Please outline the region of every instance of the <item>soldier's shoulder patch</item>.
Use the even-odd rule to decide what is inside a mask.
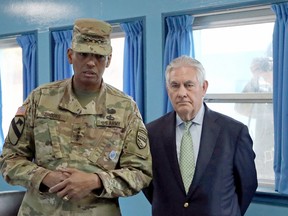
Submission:
[[[27,107],[28,106],[24,105],[18,108],[14,118],[12,119],[9,130],[8,134],[8,138],[9,140],[12,145],[16,145],[18,142],[23,132],[25,124],[25,117],[27,109]]]
[[[141,127],[138,129],[137,136],[137,146],[141,149],[145,148],[147,145],[147,141],[148,139],[147,134],[147,130],[145,128]]]
[[[12,120],[10,126],[8,134],[8,138],[10,142],[12,145],[16,145],[18,142],[23,132],[25,124],[25,120],[24,116],[15,116]]]

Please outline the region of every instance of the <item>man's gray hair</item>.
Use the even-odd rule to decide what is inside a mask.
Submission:
[[[166,85],[170,84],[169,83],[169,78],[170,72],[178,68],[183,66],[190,67],[194,68],[197,72],[197,78],[199,82],[201,85],[202,86],[206,78],[205,77],[205,70],[202,64],[197,60],[191,57],[184,55],[181,56],[172,60],[166,68],[165,76],[166,80]]]

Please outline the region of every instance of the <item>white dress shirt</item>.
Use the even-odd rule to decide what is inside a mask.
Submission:
[[[190,132],[192,136],[194,152],[195,165],[196,163],[199,151],[201,134],[203,122],[204,113],[205,111],[203,103],[199,111],[195,117],[192,121],[192,124],[190,128]],[[178,116],[180,115],[176,114],[176,143],[177,157],[179,162],[180,154],[180,150],[181,140],[183,135],[184,129],[184,125],[183,120]]]

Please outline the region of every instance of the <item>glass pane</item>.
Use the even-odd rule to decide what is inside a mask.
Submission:
[[[206,70],[209,87],[207,93],[238,93],[242,92],[248,82],[258,76],[255,72],[253,66],[253,61],[257,58],[262,58],[269,59],[272,65],[272,38],[274,23],[264,23],[262,24],[244,25],[240,26],[226,27],[208,29],[194,30],[193,33],[195,48],[195,56],[203,65]],[[264,78],[258,78],[259,82],[263,82]],[[271,69],[270,74],[273,73]]]
[[[19,46],[15,48],[10,48],[0,49],[0,70],[1,74],[2,96],[2,118],[3,120],[2,125],[4,137],[7,135],[11,120],[16,113],[18,107],[22,105],[23,99],[23,91],[22,54],[22,50]]]
[[[112,55],[112,59],[110,65],[105,71],[103,77],[104,81],[109,84],[119,89],[119,90],[123,90],[123,69],[124,49],[124,43],[125,37],[121,37],[119,38],[112,38],[111,41],[112,46],[113,50]]]
[[[253,147],[256,154],[256,159],[255,159],[259,185],[262,186],[274,185],[274,173],[273,169],[274,147],[274,134],[273,111],[273,105],[270,103],[212,103],[207,103],[210,108],[214,110],[230,116],[242,122],[248,126],[250,134],[253,140]]]

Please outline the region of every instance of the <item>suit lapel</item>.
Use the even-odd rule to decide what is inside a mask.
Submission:
[[[177,156],[176,143],[176,125],[175,127],[176,121],[176,114],[175,112],[171,112],[167,117],[165,121],[164,120],[163,131],[163,145],[165,149],[171,168],[172,172],[173,173],[175,177],[177,182],[182,189],[185,190],[183,184],[180,170]]]
[[[203,121],[202,132],[200,142],[200,146],[197,160],[196,165],[194,177],[188,195],[191,195],[196,188],[200,181],[212,156],[218,137],[220,130],[219,125],[215,124],[215,119],[213,113],[213,111],[209,110],[205,104],[205,112]]]

